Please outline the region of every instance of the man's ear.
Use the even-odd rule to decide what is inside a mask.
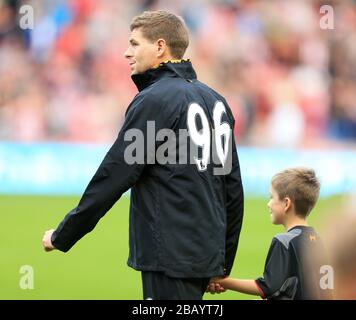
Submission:
[[[161,38],[156,41],[157,47],[157,58],[162,58],[167,52],[167,47],[168,49],[166,42],[163,38]]]
[[[285,207],[285,212],[287,212],[292,206],[292,202],[290,198],[289,197],[285,197],[284,199]]]

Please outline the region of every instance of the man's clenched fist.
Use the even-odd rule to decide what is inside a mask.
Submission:
[[[51,251],[55,249],[55,248],[52,244],[51,237],[54,231],[54,229],[49,229],[51,230],[46,231],[42,239],[42,243],[45,251]]]

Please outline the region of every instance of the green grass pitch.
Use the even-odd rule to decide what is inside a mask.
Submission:
[[[131,300],[142,299],[140,273],[130,268],[126,264],[128,253],[128,212],[129,202],[128,198],[122,198],[98,224],[94,230],[83,238],[67,253],[62,253],[58,251],[47,253],[43,251],[41,241],[44,231],[51,228],[55,228],[67,212],[78,204],[78,197],[13,196],[0,196],[0,299],[120,299]],[[233,277],[248,278],[255,278],[261,275],[267,253],[272,237],[277,233],[283,232],[283,227],[272,225],[266,205],[267,200],[259,198],[247,198],[245,204],[245,216],[237,255],[232,273]],[[326,216],[341,204],[343,198],[339,196],[320,200],[310,218],[310,223],[317,227],[325,220]],[[19,268],[24,265],[30,265],[34,272],[34,289],[21,289],[20,282],[22,275]],[[259,298],[227,291],[225,294],[205,295],[203,299],[254,299]]]

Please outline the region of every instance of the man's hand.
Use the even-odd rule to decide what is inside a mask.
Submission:
[[[224,278],[225,277],[214,277],[212,278],[211,278],[207,287],[206,292],[210,292],[212,294],[218,293],[218,294],[226,291],[226,289],[221,286],[217,281],[218,281]]]
[[[51,230],[46,231],[42,239],[42,243],[44,248],[44,250],[48,252],[56,249],[52,244],[51,237],[54,231],[56,230],[52,229],[49,229]]]

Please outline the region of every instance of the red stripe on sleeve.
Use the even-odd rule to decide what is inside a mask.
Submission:
[[[260,292],[260,295],[262,299],[266,299],[267,298],[264,292],[256,280],[255,281],[255,282]]]

